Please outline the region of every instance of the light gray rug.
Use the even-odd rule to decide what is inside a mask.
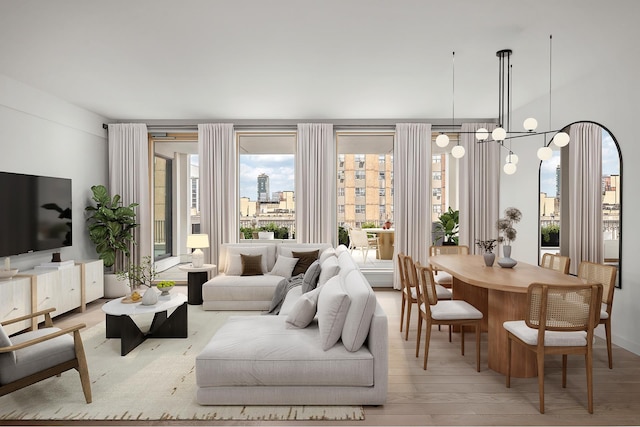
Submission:
[[[81,388],[79,376],[75,370],[70,371],[0,398],[0,420],[236,420],[364,420],[364,409],[360,406],[200,406],[195,401],[195,358],[214,333],[230,315],[245,314],[257,315],[257,312],[240,313],[203,311],[201,306],[189,306],[189,339],[149,339],[124,357],[120,356],[120,341],[116,339],[106,339],[104,322],[82,332],[91,377],[93,402],[86,405]],[[135,321],[143,327],[150,323],[151,317],[138,317]]]

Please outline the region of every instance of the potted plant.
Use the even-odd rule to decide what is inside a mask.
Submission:
[[[129,263],[125,270],[116,272],[118,279],[126,283],[128,283],[132,294],[142,290],[141,287],[143,286],[147,288],[142,297],[142,304],[151,305],[157,303],[157,293],[151,289],[153,281],[157,277],[157,272],[150,256],[145,256],[140,264],[133,263]]]
[[[439,222],[436,223],[435,227],[435,231],[442,234],[436,238],[436,242],[443,238],[442,245],[458,245],[459,219],[459,211],[449,207],[447,211],[443,213],[439,216]]]
[[[482,250],[484,261],[486,266],[491,267],[495,260],[495,255],[493,251],[497,241],[496,239],[492,239],[486,240],[476,239],[476,245]]]
[[[91,187],[93,195],[92,200],[96,203],[86,207],[85,211],[89,213],[87,219],[90,241],[96,245],[96,252],[103,261],[105,267],[111,271],[125,271],[125,261],[130,255],[130,248],[134,243],[134,230],[138,225],[135,220],[136,215],[135,208],[139,205],[135,203],[123,206],[119,195],[110,196],[105,186],[101,185],[96,185]],[[109,281],[105,274],[105,297],[115,297],[125,295],[106,283]]]

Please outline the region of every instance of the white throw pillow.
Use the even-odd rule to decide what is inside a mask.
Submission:
[[[328,350],[336,344],[341,336],[348,311],[350,303],[349,296],[343,287],[339,276],[333,276],[325,285],[320,288],[317,307],[318,325],[323,350]]]
[[[286,323],[296,328],[304,328],[308,326],[314,318],[317,311],[317,303],[320,291],[317,287],[312,291],[306,293],[299,297],[287,317]]]
[[[281,276],[288,279],[290,278],[293,270],[298,261],[298,258],[293,258],[279,255],[273,268],[269,274],[274,275]]]
[[[336,252],[334,248],[328,248],[322,252],[319,257],[319,261],[321,265],[327,258],[332,256],[336,256]]]
[[[317,286],[321,287],[327,283],[332,277],[336,276],[339,272],[339,268],[338,259],[335,257],[328,257],[321,265],[321,269],[319,278]]]
[[[227,253],[225,271],[226,275],[240,276],[242,273],[242,264],[240,254],[248,255],[262,255],[262,272],[265,273],[268,271],[267,262],[267,247],[263,246],[258,246],[254,247],[227,247]]]
[[[362,346],[368,335],[372,319],[377,303],[375,295],[370,285],[359,270],[351,270],[344,281],[344,286],[348,292],[350,300],[350,304],[342,332],[342,341],[345,347],[348,351],[355,352]]]

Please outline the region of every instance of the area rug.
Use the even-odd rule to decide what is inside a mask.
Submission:
[[[105,322],[83,331],[82,335],[90,373],[93,403],[86,404],[81,388],[79,376],[75,370],[65,372],[61,376],[48,379],[0,398],[0,420],[131,420],[270,420],[274,421],[297,420],[364,420],[364,409],[360,406],[201,406],[195,402],[195,358],[228,316],[241,314],[256,315],[256,311],[247,313],[203,311],[201,306],[188,306],[189,339],[149,339],[125,356],[120,356],[120,339],[105,339]],[[138,316],[134,320],[143,328],[150,324],[151,317]]]

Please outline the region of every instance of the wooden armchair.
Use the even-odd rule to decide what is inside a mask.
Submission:
[[[79,373],[82,387],[86,402],[90,404],[92,400],[89,375],[83,346],[79,331],[86,326],[81,324],[62,329],[54,327],[50,314],[56,308],[51,308],[0,323],[0,396],[7,394],[53,376],[58,376],[63,372],[75,368]],[[9,337],[2,326],[37,317],[44,315],[45,324],[43,328],[25,332]]]

